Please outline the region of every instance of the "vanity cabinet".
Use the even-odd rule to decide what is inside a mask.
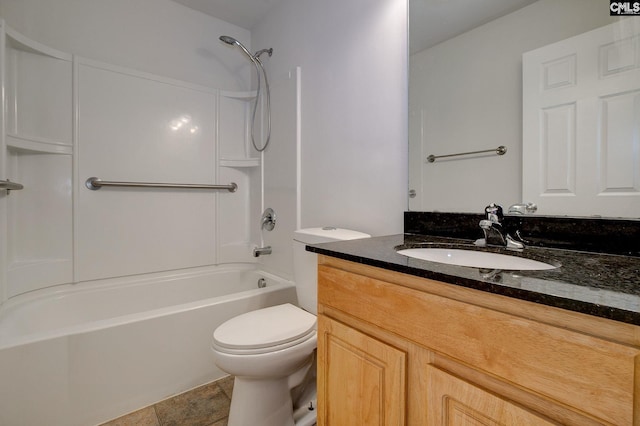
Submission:
[[[636,380],[640,351],[640,327],[413,276],[326,256],[319,256],[318,279],[318,424],[323,426],[356,425],[640,425],[640,412]]]

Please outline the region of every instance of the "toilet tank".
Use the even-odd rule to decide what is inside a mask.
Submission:
[[[294,231],[293,245],[294,265],[294,281],[296,285],[296,290],[300,307],[313,314],[317,314],[317,254],[305,250],[306,245],[357,239],[366,238],[371,236],[368,234],[352,230],[330,227],[323,227],[321,228],[307,228]]]

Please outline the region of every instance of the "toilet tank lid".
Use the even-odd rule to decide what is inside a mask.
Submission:
[[[371,237],[371,235],[358,231],[346,229],[327,226],[328,227],[305,228],[294,231],[294,240],[306,244],[315,244],[320,243],[367,238]]]

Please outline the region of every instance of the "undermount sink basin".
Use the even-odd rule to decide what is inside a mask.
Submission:
[[[490,269],[513,270],[542,270],[555,269],[557,266],[534,260],[513,256],[496,253],[457,249],[443,248],[410,248],[396,251],[399,254],[410,257],[429,261],[453,265]]]

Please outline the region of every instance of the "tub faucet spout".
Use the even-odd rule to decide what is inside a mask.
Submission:
[[[264,247],[255,247],[253,250],[253,255],[254,257],[258,257],[262,255],[267,255],[272,253],[272,249],[271,246],[266,246]]]

